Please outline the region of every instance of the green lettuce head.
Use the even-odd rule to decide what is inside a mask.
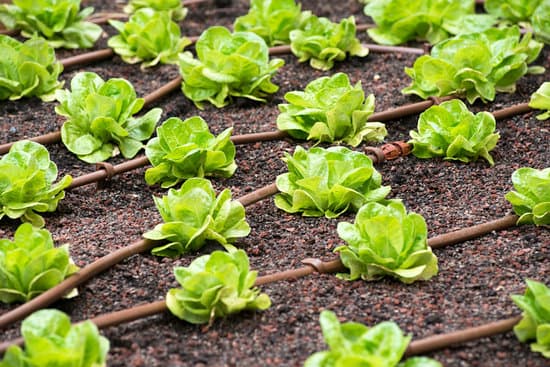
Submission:
[[[536,92],[532,94],[529,104],[529,107],[542,110],[546,110],[547,111],[537,116],[537,119],[542,120],[546,120],[550,118],[550,82],[545,82],[540,86]]]
[[[217,26],[209,28],[202,33],[195,46],[197,59],[188,51],[180,55],[180,71],[183,79],[182,90],[186,97],[193,101],[198,108],[203,108],[203,104],[206,100],[219,108],[229,105],[232,97],[242,97],[258,101],[265,102],[265,97],[277,91],[279,87],[271,82],[271,78],[284,63],[283,59],[275,59],[269,60],[269,50],[264,40],[259,36],[251,32],[238,32],[232,33],[224,27]]]
[[[427,228],[424,218],[416,213],[407,213],[405,206],[399,200],[390,200],[386,205],[372,202],[366,204],[359,209],[354,223],[342,222],[338,224],[338,234],[347,244],[334,249],[340,254],[342,263],[350,270],[350,274],[338,274],[342,279],[353,280],[360,278],[367,280],[375,280],[387,275],[391,276],[405,283],[411,283],[418,280],[427,280],[438,273],[437,259],[427,244]]]
[[[395,45],[404,43],[411,40],[426,40],[433,45],[440,42],[455,34],[477,32],[485,30],[491,27],[495,21],[495,17],[484,14],[475,14],[475,7],[474,0],[434,0],[430,1],[420,0],[366,0],[367,4],[364,9],[365,14],[372,17],[377,27],[367,31],[370,37],[377,43],[388,45]]]
[[[23,36],[28,37],[38,36],[47,40],[51,47],[57,48],[62,47],[72,49],[92,47],[102,33],[102,28],[95,24],[84,20],[94,11],[93,7],[88,7],[80,11],[80,0],[13,0],[13,4],[6,4],[0,5],[0,21],[9,29],[20,29]]]
[[[550,289],[542,283],[532,280],[526,280],[527,286],[524,295],[512,295],[511,298],[523,312],[521,321],[514,327],[514,331],[517,337],[521,342],[525,342],[529,340],[536,340],[530,345],[532,351],[541,353],[546,358],[550,358]]]
[[[67,148],[85,162],[92,163],[103,161],[120,153],[126,158],[133,158],[144,146],[142,141],[147,140],[152,134],[162,112],[160,108],[152,109],[143,116],[134,118],[133,115],[140,111],[144,104],[144,99],[138,98],[132,85],[124,79],[114,78],[105,81],[94,72],[80,72],[71,81],[71,90],[57,90],[56,97],[61,104],[54,109],[60,115],[68,118],[63,125],[61,131],[61,138]]]
[[[320,323],[324,338],[330,350],[315,353],[306,360],[304,367],[380,366],[389,367],[443,367],[438,361],[424,357],[416,357],[410,358],[403,362],[399,363],[403,356],[411,339],[410,335],[406,337],[396,323],[389,321],[380,323],[370,328],[360,323],[352,322],[340,323],[336,315],[331,311],[325,310],[320,313]]]
[[[318,147],[311,148],[308,152],[298,145],[292,157],[287,152],[283,159],[287,164],[289,172],[278,176],[276,180],[277,189],[282,193],[275,196],[275,203],[278,208],[290,213],[300,212],[305,216],[325,216],[329,218],[335,218],[349,210],[355,211],[367,202],[383,200],[388,194],[391,188],[387,186],[381,186],[382,176],[375,170],[369,157],[362,153],[352,151],[344,147],[333,147],[326,149]]]
[[[150,186],[160,181],[163,188],[171,187],[188,178],[210,176],[231,177],[236,170],[235,157],[235,147],[230,138],[233,128],[228,128],[216,137],[210,133],[207,123],[200,116],[194,116],[183,121],[178,118],[171,118],[165,121],[157,130],[157,137],[150,140],[146,147],[146,154],[153,167],[148,169],[145,173],[145,180]]]
[[[89,320],[73,325],[66,313],[53,309],[44,309],[35,312],[24,320],[21,327],[21,333],[23,337],[25,346],[24,350],[15,345],[8,348],[4,357],[0,363],[0,367],[45,366],[84,367],[105,367],[109,348],[109,341],[104,337],[100,335],[97,326]]]
[[[330,77],[321,77],[308,84],[304,91],[295,91],[286,93],[285,98],[288,104],[279,104],[280,113],[277,119],[277,126],[279,130],[286,131],[294,138],[312,140],[332,143],[336,141],[341,141],[352,146],[357,146],[363,141],[382,141],[387,134],[384,124],[377,122],[367,122],[368,118],[374,111],[374,95],[370,94],[366,100],[360,81],[354,87],[350,84],[347,74],[338,73]]]
[[[458,160],[464,162],[476,161],[481,156],[493,166],[494,162],[489,152],[495,147],[500,135],[495,132],[496,124],[494,116],[488,112],[481,112],[475,115],[471,113],[462,101],[455,99],[431,107],[420,115],[418,123],[418,131],[410,131],[412,139],[408,142],[413,145],[412,153],[419,158],[443,157],[447,160]]]
[[[245,310],[264,310],[270,307],[271,302],[268,296],[253,286],[258,272],[249,270],[249,261],[245,251],[236,249],[229,245],[226,251],[215,251],[211,254],[202,256],[193,261],[188,267],[174,267],[174,273],[181,288],[171,289],[166,296],[166,303],[169,310],[179,318],[193,324],[202,324],[212,322],[214,318],[223,317]]]
[[[301,7],[295,3],[295,0],[251,0],[248,14],[239,17],[235,20],[234,27],[234,31],[247,31],[255,33],[264,39],[268,46],[272,46],[280,44],[290,44],[289,34],[292,30],[299,29],[305,20],[311,16],[310,11],[301,12]]]
[[[343,61],[346,57],[346,55],[363,57],[368,54],[368,49],[362,45],[356,37],[356,31],[355,20],[353,16],[343,20],[339,23],[333,23],[329,19],[312,15],[308,19],[304,21],[301,28],[290,32],[291,49],[292,53],[298,57],[300,62],[304,62],[310,59],[310,64],[313,68],[321,70],[330,70],[333,66],[335,61]]]
[[[67,277],[78,271],[78,267],[73,264],[70,258],[68,245],[64,245],[58,248],[54,247],[52,237],[49,231],[33,227],[30,223],[24,223],[19,226],[15,233],[14,240],[0,239],[0,301],[5,303],[20,302],[26,302],[60,283]]]
[[[516,86],[516,81],[528,72],[533,74],[545,72],[543,67],[528,67],[538,56],[544,44],[532,40],[531,33],[521,36],[519,28],[513,27],[500,29],[492,28],[480,33],[475,33],[459,35],[436,44],[431,51],[431,55],[425,55],[417,58],[412,68],[405,68],[406,74],[412,78],[412,84],[401,91],[405,94],[415,94],[425,99],[431,96],[442,96],[455,95],[464,96],[470,103],[474,103],[478,98],[485,102],[494,100],[496,92],[514,93]]]
[[[55,90],[62,87],[63,83],[57,80],[63,69],[62,64],[56,60],[54,49],[50,46],[42,39],[38,38],[34,38],[22,43],[6,35],[0,35],[0,76],[0,100],[10,99],[15,100],[25,97],[37,96],[42,100],[47,102],[55,100]]]
[[[143,8],[136,11],[126,23],[114,20],[109,20],[109,24],[119,31],[119,34],[110,38],[107,44],[126,62],[132,64],[142,62],[141,67],[144,68],[154,66],[159,63],[168,64],[174,64],[178,63],[178,55],[185,47],[191,43],[189,39],[181,36],[179,25],[172,21],[168,12],[159,12],[149,8]]]
[[[134,14],[138,10],[144,8],[150,8],[158,12],[162,12],[163,11],[168,12],[171,17],[174,21],[180,21],[184,19],[188,12],[187,8],[183,7],[181,0],[130,0],[124,8],[124,12],[130,14]]]
[[[237,239],[249,235],[250,227],[246,221],[244,208],[240,202],[231,199],[231,193],[229,189],[225,189],[217,196],[209,180],[201,178],[191,178],[184,182],[179,190],[170,189],[167,194],[161,198],[153,197],[164,223],[156,225],[153,230],[146,232],[143,236],[148,239],[169,241],[168,244],[153,249],[152,254],[159,256],[175,257],[188,252],[197,250],[203,246],[207,240],[216,241],[225,246]]]
[[[512,205],[515,212],[519,217],[517,224],[534,224],[538,226],[550,226],[550,167],[540,170],[528,167],[524,167],[515,171],[512,175],[512,180],[515,191],[508,192],[505,197]]]
[[[57,184],[53,184],[57,177],[57,167],[54,162],[50,161],[49,154],[46,148],[39,144],[31,141],[23,140],[13,144],[9,152],[0,159],[0,219],[6,216],[12,219],[20,218],[24,222],[29,222],[36,227],[44,227],[44,219],[37,212],[52,212],[56,210],[59,201],[64,198],[65,194],[63,190],[69,186],[72,180],[71,176],[64,176]]]

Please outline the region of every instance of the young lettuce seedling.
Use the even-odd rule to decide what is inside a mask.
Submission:
[[[23,140],[13,144],[9,152],[0,159],[0,219],[6,216],[13,219],[20,218],[24,222],[29,222],[36,227],[44,227],[44,219],[35,212],[52,212],[56,210],[59,201],[64,198],[65,194],[63,190],[69,186],[72,180],[71,176],[64,176],[57,184],[53,184],[57,177],[57,167],[54,162],[50,161],[49,154],[46,148],[39,144],[31,141]]]
[[[232,33],[224,27],[217,26],[209,28],[201,34],[195,46],[197,59],[188,51],[180,55],[180,71],[183,79],[182,90],[186,97],[193,101],[198,108],[203,108],[203,103],[207,101],[220,108],[230,104],[232,97],[242,97],[258,101],[265,102],[264,97],[277,91],[279,87],[271,82],[271,78],[284,63],[283,59],[275,59],[269,60],[269,50],[264,40],[259,36],[251,32],[238,32]]]
[[[370,328],[360,323],[354,322],[341,323],[332,311],[325,310],[320,313],[320,324],[325,341],[329,347],[329,351],[316,352],[305,361],[304,367],[325,367],[358,366],[410,367],[443,367],[440,363],[432,359],[424,357],[416,357],[410,358],[403,362],[399,363],[403,356],[411,339],[410,335],[406,337],[396,323],[389,321],[380,323]]]
[[[524,295],[512,295],[511,297],[518,307],[523,310],[522,319],[513,329],[517,337],[522,343],[531,340],[536,340],[530,344],[532,351],[541,353],[546,358],[550,358],[550,289],[542,283],[532,280],[526,280],[527,286]]]
[[[166,296],[166,303],[169,310],[176,316],[181,319],[194,324],[202,324],[211,322],[216,318],[223,317],[245,310],[264,310],[270,307],[271,302],[266,293],[260,293],[259,289],[253,287],[258,272],[249,270],[249,261],[245,251],[236,249],[231,246],[227,246],[227,251],[215,251],[211,254],[202,256],[196,259],[187,267],[174,267],[174,274],[181,288],[171,289]]]
[[[512,204],[514,212],[519,216],[517,224],[534,224],[538,226],[550,226],[550,168],[546,168],[541,170],[527,167],[523,167],[515,171],[512,175],[512,180],[515,191],[508,192],[504,197]]]
[[[144,104],[144,99],[138,98],[132,85],[124,79],[114,78],[105,81],[94,72],[83,72],[77,74],[71,81],[71,90],[60,90],[55,93],[60,105],[54,109],[60,115],[68,117],[61,129],[61,137],[63,142],[68,149],[82,160],[89,163],[101,162],[121,152],[125,158],[133,158],[144,146],[142,142],[151,136],[162,112],[161,108],[154,108],[141,117],[134,118],[133,115],[140,111]]]
[[[411,283],[418,280],[427,280],[438,273],[438,262],[427,243],[427,228],[424,218],[416,213],[407,213],[405,206],[399,200],[391,200],[385,204],[370,202],[360,208],[356,216],[354,223],[342,222],[338,224],[338,235],[348,244],[335,248],[335,252],[339,253],[342,263],[351,270],[349,274],[338,274],[341,279],[352,280],[360,278],[366,280],[376,280],[387,275],[391,276],[405,283]]]
[[[546,110],[547,111],[535,117],[540,120],[545,120],[550,118],[550,82],[545,82],[540,86],[536,92],[532,94],[529,104],[529,107],[542,110]]]
[[[33,37],[37,36],[45,38],[50,46],[56,48],[62,47],[72,49],[92,47],[102,33],[102,28],[93,23],[84,20],[94,11],[93,7],[88,7],[80,11],[80,0],[13,0],[13,4],[0,4],[0,21],[9,29],[20,29],[23,37]]]
[[[343,73],[337,73],[330,77],[321,77],[309,83],[303,91],[294,91],[286,93],[284,98],[289,104],[279,104],[280,113],[277,119],[277,126],[279,130],[286,131],[294,138],[312,140],[331,143],[340,141],[355,147],[364,141],[382,141],[387,134],[385,124],[378,122],[367,122],[370,115],[374,112],[375,104],[374,94],[369,95],[366,99],[360,82],[352,86],[347,75]]]
[[[182,52],[185,47],[191,43],[190,39],[181,36],[179,25],[171,20],[171,16],[169,12],[159,12],[149,8],[143,8],[136,11],[126,23],[114,20],[109,20],[109,24],[119,31],[119,34],[110,38],[107,44],[126,62],[132,64],[142,62],[141,67],[145,68],[157,65],[158,63],[169,64],[176,64],[178,61],[178,54]]]
[[[238,17],[234,23],[234,30],[239,32],[244,31],[252,32],[258,35],[264,39],[268,46],[273,46],[283,44],[290,44],[290,32],[296,29],[300,29],[302,25],[311,15],[310,11],[301,12],[301,6],[296,4],[295,0],[251,0],[248,14]]]
[[[292,53],[298,57],[300,62],[310,61],[311,67],[321,70],[330,70],[334,65],[334,61],[342,61],[346,58],[346,54],[353,56],[364,57],[368,55],[369,50],[360,43],[356,36],[355,18],[352,16],[343,20],[339,23],[333,23],[329,19],[312,15],[304,21],[300,29],[297,29],[290,32],[291,49]]]
[[[431,55],[425,55],[416,59],[412,68],[405,68],[405,73],[412,78],[412,84],[401,91],[405,94],[415,94],[425,99],[431,96],[441,97],[454,94],[465,97],[470,103],[474,103],[478,98],[485,102],[494,100],[496,92],[503,92],[514,93],[516,86],[516,81],[527,73],[539,74],[544,72],[544,68],[539,66],[528,67],[538,56],[543,47],[542,43],[532,40],[532,35],[528,33],[522,37],[519,28],[515,26],[501,29],[492,28],[483,32],[459,35],[436,44],[431,51]]]
[[[300,212],[305,216],[324,216],[328,218],[335,218],[349,210],[355,211],[367,202],[382,200],[387,196],[391,188],[387,186],[381,186],[381,175],[374,169],[371,159],[363,153],[355,152],[343,147],[333,147],[326,149],[318,147],[312,148],[308,151],[297,145],[293,157],[287,153],[283,159],[287,164],[289,172],[278,176],[276,180],[277,187],[281,193],[275,196],[275,203],[278,208],[290,213],[296,213]]]
[[[182,0],[130,0],[123,10],[129,14],[134,14],[138,10],[144,8],[149,8],[159,12],[163,11],[168,12],[172,20],[176,21],[180,21],[184,19],[188,13],[188,9],[182,6]]]
[[[233,128],[228,128],[216,137],[210,133],[207,123],[200,116],[194,116],[183,121],[178,118],[170,118],[157,128],[157,136],[149,141],[146,147],[146,154],[153,167],[148,169],[145,173],[145,180],[150,186],[160,181],[163,188],[172,187],[186,179],[194,177],[215,176],[228,177],[232,176],[236,169],[235,158],[235,147],[230,138]]]
[[[225,189],[217,196],[209,180],[201,178],[191,178],[184,182],[179,190],[169,189],[168,194],[160,198],[154,197],[155,203],[164,222],[142,235],[146,238],[154,240],[168,240],[168,244],[152,249],[153,255],[175,257],[188,252],[197,250],[203,246],[207,240],[212,240],[226,246],[238,238],[247,236],[250,231],[250,227],[246,221],[244,206],[239,202],[231,199],[231,193],[229,189]]]
[[[63,69],[62,64],[56,60],[54,49],[50,46],[42,39],[38,38],[34,38],[22,43],[6,35],[0,35],[0,79],[2,81],[0,85],[0,100],[10,99],[15,100],[25,97],[30,97],[35,96],[46,102],[55,100],[55,90],[62,87],[63,83],[57,80]]]
[[[105,367],[110,342],[104,337],[100,335],[98,329],[94,323],[87,321],[72,325],[68,316],[63,312],[53,309],[43,309],[32,314],[23,321],[21,331],[25,345],[24,351],[18,346],[10,346],[0,363],[0,367],[17,367],[52,366],[75,367]]]
[[[19,226],[15,233],[14,240],[0,239],[0,301],[5,303],[20,302],[26,302],[63,281],[67,277],[78,271],[78,267],[71,262],[68,245],[54,247],[52,237],[49,231],[33,227],[30,223],[24,223]]]

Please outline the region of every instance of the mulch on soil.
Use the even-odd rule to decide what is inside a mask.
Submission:
[[[550,231],[526,225],[434,251],[439,259],[440,274],[429,281],[406,285],[390,279],[373,282],[347,282],[330,275],[315,274],[301,279],[271,284],[261,287],[272,299],[273,307],[261,313],[248,312],[215,321],[209,329],[188,324],[167,313],[102,331],[112,341],[108,366],[299,366],[313,352],[325,349],[317,318],[323,309],[333,310],[342,321],[358,321],[369,325],[391,319],[416,338],[460,329],[520,314],[508,295],[523,293],[525,277],[550,284]],[[501,138],[494,152],[495,165],[491,168],[484,160],[468,164],[408,157],[378,165],[385,185],[392,185],[391,197],[401,198],[410,210],[424,215],[431,236],[501,217],[512,210],[503,195],[511,189],[511,172],[520,167],[548,168],[550,160],[549,134],[550,121],[537,121],[532,112],[496,123]],[[151,197],[165,192],[157,186],[147,187],[143,178],[145,168],[116,177],[99,190],[93,184],[67,193],[57,212],[46,215],[46,228],[51,231],[57,243],[71,243],[72,258],[81,267],[118,248],[134,242],[161,220]],[[178,91],[157,104],[164,109],[163,119],[174,116],[181,118],[201,115],[216,134],[233,125],[235,134],[274,130],[278,107],[287,91],[302,90],[312,79],[345,71],[353,82],[360,80],[366,93],[375,93],[377,111],[420,100],[400,93],[409,82],[402,68],[413,65],[414,55],[372,53],[364,59],[352,58],[323,73],[298,62],[293,55],[284,56],[285,65],[272,80],[281,88],[266,104],[241,99],[223,110],[210,106],[200,111]],[[252,267],[263,275],[300,266],[300,260],[309,257],[333,260],[332,250],[342,242],[335,231],[338,221],[353,221],[353,213],[334,220],[290,215],[276,208],[271,198],[247,208],[247,217],[252,229],[251,234],[235,244],[247,251]],[[170,288],[178,286],[171,272],[174,266],[188,265],[193,259],[218,247],[208,246],[200,252],[172,260],[146,254],[134,256],[80,287],[78,298],[56,302],[54,306],[70,314],[75,321],[161,299]],[[231,179],[213,179],[216,189],[230,188],[235,198],[270,183],[287,170],[280,158],[298,145],[312,144],[289,140],[237,146],[237,171]],[[547,361],[509,333],[430,354],[446,366],[547,366]],[[57,130],[64,120],[54,113],[55,103],[43,103],[36,99],[0,102],[0,144]],[[78,70],[94,71],[104,78],[121,77],[128,79],[142,97],[178,75],[177,66],[169,65],[141,71],[138,65],[127,65],[119,57],[62,74],[67,86]],[[216,9],[210,4],[192,6],[181,27],[184,35],[197,35],[210,25],[231,25],[235,17],[247,13],[248,1],[237,1],[231,7]],[[526,101],[542,82],[550,80],[550,52],[547,45],[536,63],[547,68],[546,74],[521,78],[515,94],[499,94],[491,104],[475,103],[474,110],[493,110]],[[354,14],[358,23],[370,22],[357,1],[321,2],[304,0],[302,8],[335,21]],[[61,174],[71,174],[74,178],[95,168],[78,160],[59,143],[47,147]],[[408,132],[416,128],[417,116],[389,122],[387,141],[408,139]],[[97,12],[118,10],[121,4],[105,1],[87,1]],[[1,220],[0,237],[11,237],[20,222]],[[19,324],[2,333],[2,342],[18,336]],[[59,50],[59,58],[82,52]],[[106,36],[94,48],[106,48]],[[0,305],[0,314],[15,306]],[[105,26],[106,33],[115,34],[111,27]],[[111,163],[120,163],[123,158],[114,158]],[[359,39],[369,41],[363,31]]]

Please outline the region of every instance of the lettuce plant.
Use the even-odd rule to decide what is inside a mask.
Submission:
[[[505,21],[514,23],[518,23],[532,29],[534,33],[538,38],[546,43],[550,43],[550,3],[546,0],[485,0],[484,7],[487,12]]]
[[[521,342],[525,342],[529,340],[536,340],[530,345],[532,351],[541,353],[545,358],[550,358],[550,289],[542,283],[532,280],[526,280],[527,286],[524,295],[512,295],[511,298],[523,312],[521,321],[514,327],[514,331],[517,337]]]
[[[49,154],[46,148],[35,142],[25,140],[14,143],[9,152],[0,159],[0,219],[6,216],[13,219],[20,218],[24,222],[29,222],[36,227],[44,226],[44,219],[35,212],[52,212],[56,210],[59,201],[65,197],[64,189],[69,186],[72,180],[71,176],[64,176],[57,184],[53,184],[57,176],[57,167],[54,162],[50,161]]]
[[[72,325],[68,316],[63,312],[53,309],[43,309],[32,314],[23,321],[21,331],[25,346],[24,350],[14,345],[8,348],[4,357],[0,363],[0,367],[23,367],[46,366],[81,367],[105,367],[110,342],[104,337],[100,335],[97,326],[89,320]]]
[[[456,34],[482,31],[492,26],[495,21],[494,17],[486,15],[476,14],[474,0],[435,0],[431,1],[419,0],[367,0],[367,4],[364,9],[365,14],[372,17],[377,27],[367,31],[370,37],[377,43],[389,45],[395,45],[404,43],[410,40],[427,40],[430,44],[435,44]]]
[[[302,212],[304,216],[325,216],[329,218],[335,218],[349,210],[355,211],[365,203],[371,201],[378,201],[384,199],[392,188],[388,186],[381,186],[381,175],[374,169],[371,159],[363,153],[355,152],[343,147],[333,147],[326,149],[318,147],[311,148],[308,152],[298,145],[292,157],[286,152],[284,160],[287,164],[289,172],[278,176],[276,180],[277,189],[282,193],[275,196],[275,203],[278,208],[290,213]]]
[[[160,181],[163,188],[171,187],[188,178],[210,176],[231,177],[236,169],[235,158],[235,147],[230,138],[233,128],[228,128],[216,137],[210,133],[207,123],[200,116],[194,116],[183,121],[178,118],[171,118],[164,122],[157,130],[157,137],[150,140],[146,147],[146,154],[153,167],[148,169],[145,173],[145,180],[150,186]]]
[[[238,17],[234,23],[234,31],[249,31],[258,35],[264,39],[268,46],[272,46],[280,44],[289,44],[290,40],[289,35],[290,31],[300,28],[302,23],[312,14],[309,11],[301,12],[301,6],[296,4],[294,0],[251,0],[248,14]]]
[[[191,43],[189,39],[181,36],[179,25],[172,21],[168,12],[159,12],[149,8],[143,8],[136,11],[126,23],[114,20],[109,20],[109,24],[113,26],[120,33],[108,39],[108,45],[126,62],[132,64],[142,62],[141,67],[144,68],[157,65],[159,62],[165,64],[177,64],[178,60],[178,55],[185,47]]]
[[[321,77],[308,84],[304,91],[296,91],[285,93],[285,99],[290,104],[279,104],[280,113],[277,119],[277,125],[278,129],[286,131],[293,137],[299,139],[315,140],[321,142],[327,142],[342,141],[352,146],[357,146],[363,141],[382,141],[387,134],[384,124],[377,122],[367,122],[368,117],[374,112],[375,97],[371,93],[366,100],[360,81],[354,87],[350,84],[347,74],[338,73],[330,77]]]
[[[544,68],[526,66],[537,58],[542,48],[542,44],[533,40],[530,33],[521,37],[518,27],[501,29],[493,28],[480,33],[474,33],[461,35],[448,39],[437,44],[432,48],[431,55],[425,55],[417,58],[412,68],[405,68],[405,73],[412,78],[412,84],[401,91],[405,94],[415,94],[425,99],[431,96],[445,96],[453,94],[466,97],[470,104],[479,98],[483,101],[493,101],[496,92],[514,92],[517,80],[527,73],[542,73]]]
[[[26,37],[39,36],[45,38],[50,45],[55,48],[63,47],[72,49],[92,47],[102,33],[102,28],[95,24],[84,20],[94,11],[93,7],[88,7],[80,11],[80,0],[13,0],[11,4],[0,5],[0,21],[9,29],[20,29],[22,35]]]
[[[408,142],[413,145],[413,154],[419,158],[443,157],[447,160],[458,160],[464,162],[476,161],[481,156],[493,166],[494,162],[489,152],[495,147],[500,135],[495,132],[496,124],[494,116],[490,112],[471,113],[463,102],[457,99],[453,99],[431,107],[420,115],[418,123],[418,131],[410,131],[412,139]]]
[[[25,97],[37,96],[44,101],[51,101],[55,99],[55,90],[64,84],[58,81],[58,78],[63,69],[62,64],[56,60],[55,51],[43,39],[35,38],[22,43],[6,35],[0,35],[0,53],[2,56],[0,59],[0,100],[10,99],[15,100]]]
[[[537,116],[537,119],[541,120],[545,120],[550,118],[550,82],[544,82],[538,89],[531,97],[529,104],[529,107],[536,109],[546,110],[547,111]]]
[[[300,62],[304,62],[310,59],[310,64],[313,68],[321,70],[330,70],[333,66],[335,61],[343,61],[346,57],[346,53],[352,56],[365,57],[368,53],[368,49],[362,45],[356,37],[356,31],[355,20],[353,16],[343,20],[339,23],[333,23],[329,19],[312,15],[304,21],[301,28],[290,32],[291,49],[292,53],[298,57]]]
[[[191,178],[184,182],[179,190],[169,189],[168,194],[160,198],[154,197],[155,203],[164,222],[156,226],[153,230],[146,232],[143,237],[154,240],[168,240],[168,244],[152,249],[153,255],[174,257],[200,248],[204,245],[206,240],[216,241],[224,246],[238,238],[247,236],[250,231],[250,227],[246,221],[244,208],[240,202],[231,199],[231,193],[229,189],[225,189],[217,196],[209,180],[201,178]]]
[[[342,279],[353,280],[360,278],[367,280],[375,280],[387,275],[391,276],[405,283],[411,283],[418,280],[427,280],[438,273],[437,259],[427,244],[427,228],[424,218],[416,213],[407,213],[405,206],[399,200],[391,200],[385,205],[373,202],[366,204],[358,210],[354,223],[342,222],[338,224],[338,235],[348,244],[337,247],[334,251],[339,253],[343,264],[350,269],[350,274],[338,274]]]
[[[236,249],[229,245],[226,251],[215,251],[211,254],[202,256],[196,259],[187,267],[174,267],[174,274],[181,288],[170,289],[166,297],[166,303],[169,310],[179,318],[193,324],[201,324],[212,322],[214,318],[222,317],[245,310],[264,310],[270,307],[271,302],[268,296],[253,286],[258,272],[249,270],[249,261],[245,251]]]
[[[224,27],[216,26],[209,28],[202,33],[195,46],[198,59],[194,58],[190,52],[185,52],[180,55],[180,71],[183,79],[182,90],[186,97],[192,100],[198,108],[203,108],[203,102],[207,101],[220,108],[229,104],[232,97],[243,97],[258,101],[266,102],[264,97],[277,91],[279,87],[271,82],[271,78],[284,63],[283,59],[275,59],[269,60],[269,50],[264,40],[259,36],[251,32],[238,32],[232,33]]]
[[[168,12],[171,17],[174,21],[180,21],[184,19],[188,12],[187,8],[183,7],[181,0],[130,0],[124,8],[124,12],[130,14],[134,14],[138,10],[144,8],[150,8],[158,12],[164,11]]]
[[[519,217],[517,224],[530,224],[550,226],[550,168],[539,170],[527,167],[523,167],[512,173],[512,180],[515,191],[508,192],[505,197],[512,205],[515,212]]]
[[[406,337],[396,323],[390,321],[382,322],[370,328],[360,323],[354,322],[348,322],[341,324],[335,314],[331,311],[325,310],[320,313],[320,322],[324,339],[331,350],[314,353],[306,361],[303,367],[328,367],[351,366],[415,367],[443,367],[440,363],[432,359],[424,357],[416,357],[410,358],[403,362],[399,363],[411,339],[410,335]]]
[[[0,239],[0,301],[5,303],[20,302],[25,302],[53,287],[78,270],[78,267],[74,265],[70,259],[68,245],[64,245],[58,248],[54,248],[52,237],[49,231],[33,227],[30,223],[24,223],[19,226],[15,233],[13,242],[8,239]]]
[[[63,125],[61,131],[62,140],[68,149],[85,162],[92,163],[103,161],[121,152],[125,158],[132,158],[144,146],[142,142],[151,136],[162,112],[160,108],[153,109],[141,117],[135,118],[131,116],[139,112],[144,104],[144,99],[138,98],[132,85],[124,79],[114,78],[105,81],[94,72],[83,72],[77,74],[71,81],[71,90],[57,90],[56,97],[61,104],[54,109],[59,114],[68,118]]]

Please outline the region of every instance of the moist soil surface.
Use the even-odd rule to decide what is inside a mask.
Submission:
[[[326,308],[335,312],[341,321],[355,321],[370,325],[391,319],[415,339],[490,322],[521,314],[509,297],[524,292],[526,277],[550,284],[550,231],[528,225],[493,233],[464,243],[434,250],[439,260],[439,274],[430,280],[407,285],[391,279],[347,282],[331,274],[309,276],[265,285],[260,288],[271,297],[272,307],[262,312],[247,312],[217,320],[209,327],[190,325],[167,312],[102,331],[111,343],[108,366],[300,366],[311,353],[326,349],[318,323],[319,313]],[[492,153],[496,164],[491,167],[483,160],[466,164],[435,159],[423,160],[410,156],[378,165],[384,184],[392,186],[391,198],[401,198],[409,209],[425,216],[430,237],[501,217],[512,210],[504,195],[512,189],[511,172],[522,166],[546,168],[550,161],[549,137],[550,121],[539,122],[532,112],[496,122],[500,140]],[[161,220],[151,197],[166,193],[161,187],[145,185],[144,168],[117,176],[99,188],[91,184],[68,192],[55,213],[46,214],[46,226],[58,244],[69,243],[73,260],[81,267],[138,239]],[[405,96],[399,91],[411,82],[402,69],[413,64],[416,56],[402,53],[381,54],[372,52],[365,58],[349,58],[326,73],[314,69],[290,55],[284,56],[285,64],[272,79],[281,89],[264,103],[238,99],[222,110],[209,105],[200,111],[178,91],[156,104],[164,110],[162,121],[174,115],[182,119],[197,115],[204,117],[215,135],[232,126],[235,134],[276,130],[277,106],[288,91],[301,90],[313,79],[338,72],[347,73],[353,82],[361,81],[365,93],[376,95],[376,112],[421,100],[416,96]],[[247,208],[247,217],[252,229],[249,236],[235,243],[249,254],[251,267],[263,275],[300,267],[302,258],[334,259],[333,249],[342,243],[335,230],[339,221],[353,221],[354,213],[335,220],[290,215],[276,208],[271,197]],[[170,288],[178,286],[171,272],[174,266],[187,266],[193,259],[220,247],[212,244],[195,253],[174,260],[145,254],[133,256],[79,287],[79,297],[53,303],[76,321],[162,299]],[[230,188],[235,198],[269,184],[287,170],[281,158],[298,145],[309,147],[309,143],[289,139],[237,146],[237,170],[230,179],[213,179],[216,189]],[[548,362],[509,332],[429,354],[446,366],[548,366]],[[0,103],[0,144],[58,130],[64,119],[54,113],[55,103],[44,103],[35,98]],[[177,66],[167,65],[144,70],[116,58],[62,73],[67,86],[77,71],[94,71],[105,79],[115,77],[127,78],[142,97],[179,75]],[[247,12],[249,2],[239,1],[220,9],[209,3],[190,6],[187,18],[181,24],[183,35],[194,36],[213,25],[230,26],[235,18]],[[549,71],[542,75],[522,77],[514,94],[498,94],[493,103],[476,103],[471,109],[489,111],[527,101],[542,82],[550,80]],[[354,14],[358,23],[370,23],[358,1],[329,2],[304,1],[302,8],[336,21]],[[96,169],[79,160],[60,143],[47,146],[53,159],[61,174],[76,177]],[[407,140],[409,131],[415,129],[418,116],[387,122],[387,141]],[[1,238],[11,237],[20,222],[3,219],[0,223]],[[120,11],[122,5],[114,2],[87,1],[99,11]],[[19,323],[2,332],[1,342],[19,336]],[[116,32],[105,24],[105,33],[94,49],[105,48],[108,36]],[[548,45],[535,63],[550,68]],[[58,58],[86,52],[59,50]],[[358,34],[362,41],[371,42],[364,31]],[[0,314],[16,306],[1,305]],[[114,157],[109,163],[121,163],[124,158]]]

